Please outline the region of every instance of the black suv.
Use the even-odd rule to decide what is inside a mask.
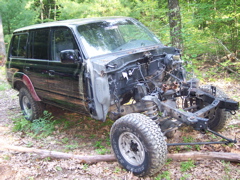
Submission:
[[[202,132],[209,131],[216,134],[213,130],[217,131],[224,127],[229,113],[233,114],[238,108],[238,103],[227,98],[224,93],[212,86],[199,87],[198,80],[194,78],[188,79],[181,59],[180,50],[172,47],[166,47],[151,32],[135,19],[124,17],[111,17],[107,18],[96,18],[71,20],[47,23],[30,26],[15,30],[9,48],[7,64],[7,79],[14,89],[19,90],[19,102],[24,115],[30,121],[40,117],[44,109],[44,104],[49,104],[90,116],[95,119],[105,121],[107,116],[116,121],[113,125],[110,133],[112,147],[116,157],[121,165],[128,170],[139,176],[152,175],[160,170],[166,161],[167,153],[167,144],[165,140],[165,135],[171,137],[176,128],[183,124],[190,125],[195,129]]]

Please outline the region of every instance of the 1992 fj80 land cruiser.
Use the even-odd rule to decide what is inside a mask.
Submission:
[[[25,27],[14,31],[8,53],[7,68],[7,79],[14,89],[19,90],[19,100],[22,111],[26,118],[31,121],[40,117],[44,108],[44,104],[49,104],[87,115],[98,120],[105,121],[107,116],[116,121],[113,125],[110,133],[112,148],[119,163],[128,170],[139,176],[152,175],[159,171],[164,164],[167,156],[167,145],[182,145],[185,143],[177,144],[166,144],[165,136],[170,137],[177,128],[183,124],[191,126],[196,130],[203,132],[211,132],[227,140],[219,143],[230,143],[236,141],[224,137],[215,132],[223,128],[227,120],[227,115],[236,113],[239,103],[229,99],[220,90],[213,86],[206,86],[200,87],[197,78],[186,79],[187,75],[181,57],[180,50],[172,47],[166,47],[147,29],[140,23],[134,19],[125,17],[79,19],[47,23]],[[217,142],[205,142],[208,144]]]

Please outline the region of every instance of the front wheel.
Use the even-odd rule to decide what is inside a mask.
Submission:
[[[134,175],[140,176],[153,175],[159,171],[165,163],[167,156],[167,145],[164,137],[158,125],[154,122],[148,117],[142,114],[137,113],[133,113],[124,116],[117,120],[112,126],[110,134],[112,147],[116,157],[119,163],[127,170],[133,172]]]

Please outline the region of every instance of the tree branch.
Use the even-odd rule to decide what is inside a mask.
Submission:
[[[190,159],[193,160],[207,160],[205,159],[214,160],[221,160],[235,162],[240,162],[240,154],[234,153],[216,152],[187,152],[187,153],[169,154],[168,153],[168,158],[175,160],[186,161]]]
[[[33,153],[37,154],[41,157],[39,158],[44,158],[48,157],[60,159],[76,159],[80,161],[82,163],[91,164],[103,161],[108,162],[116,161],[116,160],[115,156],[111,154],[109,155],[96,155],[92,156],[86,155],[88,156],[70,154],[68,153],[59,152],[46,150],[32,148],[28,148],[19,146],[5,145],[7,144],[0,143],[0,150],[9,150],[26,153]],[[234,153],[213,152],[186,152],[188,153],[168,154],[167,157],[173,160],[180,161],[186,161],[190,159],[193,160],[207,160],[205,159],[214,160],[221,160],[235,162],[240,162],[240,154]]]
[[[90,156],[76,155],[68,153],[59,152],[46,150],[32,148],[28,148],[19,146],[15,146],[3,144],[0,143],[0,149],[11,150],[19,152],[28,153],[34,153],[39,155],[41,157],[39,158],[44,158],[48,157],[60,159],[76,159],[80,160],[81,163],[91,164],[103,161],[109,162],[112,161],[116,161],[114,155],[100,155]]]

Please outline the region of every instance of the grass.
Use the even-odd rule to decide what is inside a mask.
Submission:
[[[29,137],[37,139],[44,139],[49,136],[54,136],[59,134],[63,131],[71,131],[72,128],[78,127],[80,129],[78,130],[81,134],[81,131],[86,131],[85,126],[88,122],[89,127],[92,122],[86,118],[86,122],[81,122],[80,124],[83,124],[83,127],[78,125],[78,120],[68,120],[69,116],[66,118],[61,118],[59,121],[54,119],[53,115],[47,111],[44,111],[44,115],[40,118],[33,121],[32,123],[26,120],[23,116],[13,119],[13,123],[14,125],[12,129],[15,132],[19,131],[24,132],[23,135],[27,135]],[[80,134],[72,134],[73,138],[82,139],[86,139],[90,140],[90,143],[96,153],[101,155],[105,154],[109,154],[111,152],[110,145],[110,139],[109,135],[103,139],[99,139],[95,133],[92,133],[87,136]],[[72,150],[84,148],[86,147],[86,143],[82,142],[80,145],[78,141],[73,140],[68,136],[63,136],[58,142],[64,152],[72,151]],[[92,128],[100,130],[99,127],[109,126],[113,123],[110,121],[102,123],[104,124],[97,123],[98,127],[96,126],[90,127]],[[34,145],[31,141],[25,145],[28,147],[32,147]],[[75,119],[79,117],[74,118],[69,119]],[[98,139],[97,141],[93,140]]]
[[[231,175],[231,171],[230,162],[221,161],[221,162],[224,167],[225,176],[222,178],[226,179],[230,179]]]
[[[0,65],[0,91],[4,91],[10,89],[10,86],[5,79],[6,75],[5,67],[1,67]]]
[[[58,171],[62,171],[62,168],[60,166],[56,166],[55,169]]]
[[[83,139],[85,138],[86,137],[80,134],[76,134],[75,137],[82,139]]]
[[[213,139],[217,139],[216,135],[212,134],[210,134],[210,137]]]
[[[186,143],[191,143],[195,142],[194,138],[190,136],[185,137],[184,135],[183,140],[183,142]],[[185,146],[189,149],[186,150],[191,150],[194,146],[196,150],[199,151],[200,151],[201,147],[200,149],[200,145],[187,145]]]
[[[34,143],[33,142],[29,142],[26,144],[28,148],[33,147]]]
[[[95,142],[94,148],[95,147],[98,149],[95,149],[96,153],[102,155],[106,154],[111,152],[111,150],[102,145],[102,141],[99,141]]]
[[[52,114],[46,111],[44,111],[43,116],[44,117],[35,120],[34,119],[32,124],[31,122],[31,131],[33,131],[34,135],[34,136],[38,136],[40,139],[41,137],[43,138],[48,136],[53,133],[54,130],[55,132],[55,127],[56,121],[52,121],[53,117]]]
[[[52,114],[44,110],[43,117],[40,118],[35,120],[34,119],[32,123],[28,121],[23,117],[22,116],[17,118],[13,119],[13,123],[14,125],[12,129],[15,132],[19,131],[24,132],[29,135],[33,137],[42,138],[44,138],[50,135],[55,131],[55,127],[56,121],[51,120],[53,119],[53,118]]]
[[[10,85],[6,83],[1,83],[0,86],[0,91],[4,91],[8,89],[10,89]]]
[[[63,144],[67,144],[69,142],[69,138],[65,137],[66,138],[61,139],[61,141]]]
[[[184,135],[183,140],[183,142],[186,143],[190,143],[194,142],[194,141],[193,137],[189,136],[185,137]],[[191,145],[187,145],[185,146],[189,149],[188,150],[192,149],[192,146]]]
[[[101,145],[102,143],[102,141],[97,141],[94,146],[94,147],[98,148],[102,148],[105,147]]]
[[[121,168],[117,167],[116,166],[113,172],[116,173],[120,173],[121,172]]]
[[[79,121],[67,121],[69,120],[65,118],[60,119],[60,121],[56,120],[53,120],[53,118],[52,114],[47,111],[44,111],[44,115],[40,118],[33,121],[32,123],[28,121],[23,117],[22,116],[13,120],[14,125],[12,130],[16,132],[17,131],[25,132],[23,134],[36,139],[44,139],[49,136],[54,135],[56,135],[56,133],[61,133],[62,129],[63,131],[70,130],[78,125]],[[90,141],[93,141],[93,143],[90,143],[92,147],[94,147],[96,153],[101,155],[108,154],[111,152],[110,146],[110,142],[109,133],[106,138],[102,139],[98,139],[98,140],[94,142],[98,135],[90,133],[88,137],[87,136],[79,135],[73,135],[73,137],[84,139],[87,137]],[[68,152],[77,149],[85,148],[86,144],[84,143],[79,144],[77,141],[72,141],[70,137],[66,136],[64,137],[63,137],[58,141],[61,146],[62,144],[62,149],[64,152]],[[95,126],[93,127],[99,129],[105,126],[109,126],[113,123],[111,121],[107,121],[102,124],[98,123],[97,122],[98,126],[99,127]],[[25,145],[28,147],[32,147],[34,144],[30,142]],[[88,119],[86,123],[93,123],[89,120]],[[82,128],[78,131],[84,130],[86,129]],[[85,125],[83,121],[84,126],[85,128]],[[59,130],[60,128],[61,130],[60,132]],[[72,125],[75,124],[75,126]],[[82,126],[77,126],[80,127]]]
[[[190,179],[188,178],[192,175],[188,174],[184,174],[180,179],[181,180],[185,180]]]
[[[78,148],[80,146],[77,144],[71,144],[63,146],[68,150],[73,150]]]
[[[163,180],[161,179],[167,180],[171,180],[170,172],[168,171],[164,171],[156,177],[155,178],[154,180]]]
[[[7,155],[3,155],[3,159],[6,160],[11,160],[11,156]]]
[[[86,170],[90,167],[89,166],[88,164],[84,164],[83,166],[83,170]]]
[[[108,146],[112,146],[111,145],[110,133],[109,133],[106,139],[106,143]]]
[[[12,119],[13,121],[13,129],[12,127],[13,132],[19,132],[17,131],[25,132],[29,131],[30,127],[31,127],[31,123],[25,119],[25,118],[21,116],[22,117],[18,117],[14,119]]]
[[[91,139],[94,139],[96,136],[96,134],[92,134],[88,137]]]
[[[111,150],[104,147],[104,148],[97,149],[95,150],[97,154],[103,155],[107,154],[111,152]]]
[[[240,125],[238,124],[234,124],[232,125],[228,125],[228,128],[233,128],[231,129],[236,128],[240,128]]]
[[[190,170],[190,169],[195,167],[194,161],[192,160],[184,162],[182,162],[180,164],[180,169],[182,172],[186,172],[186,171]]]

